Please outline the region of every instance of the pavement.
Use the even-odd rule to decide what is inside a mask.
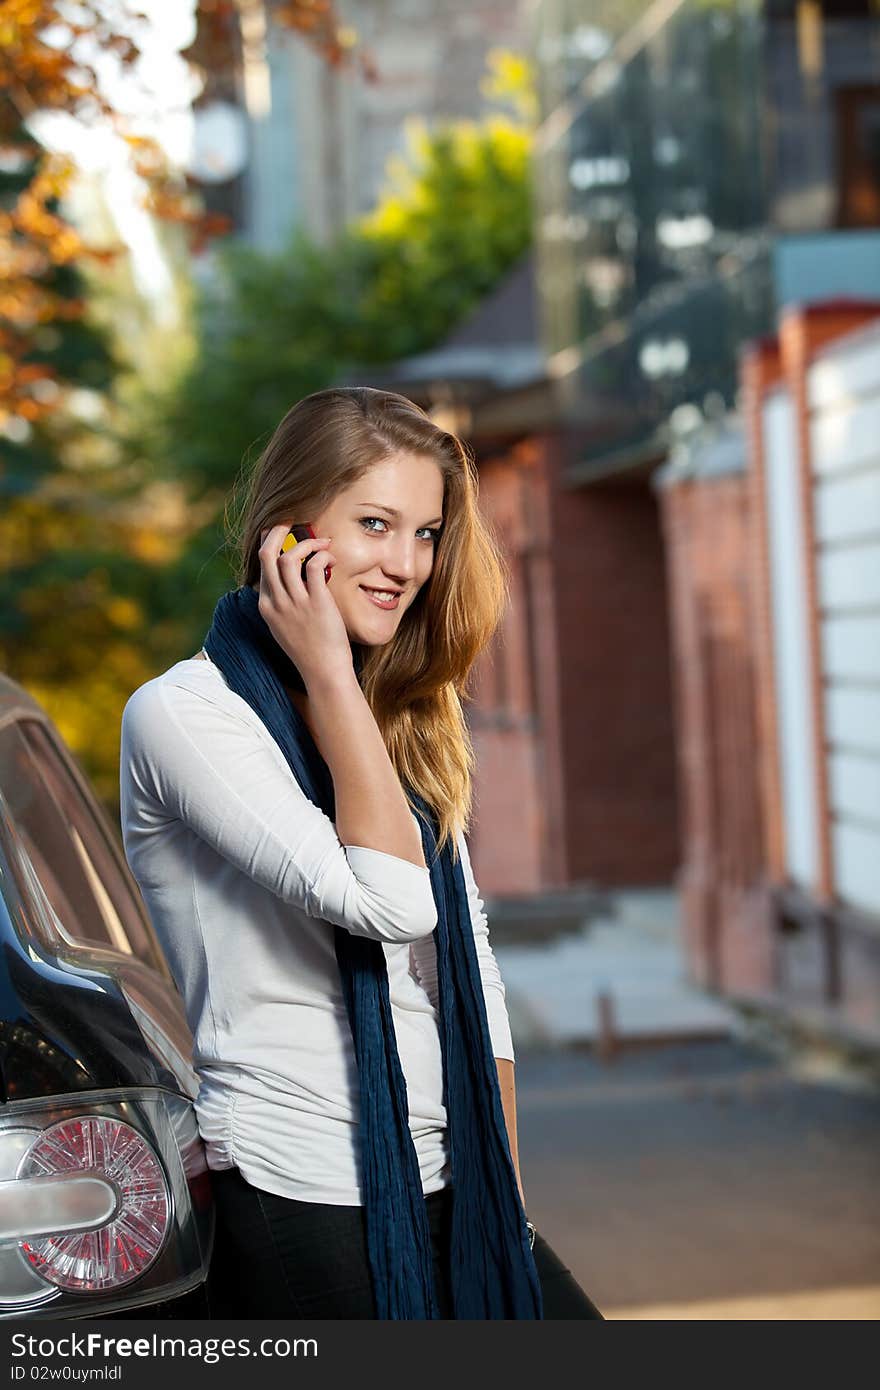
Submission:
[[[548,901],[486,902],[492,944],[504,982],[516,1054],[518,1153],[529,1215],[608,1320],[880,1320],[880,1075],[820,1039],[787,1029],[766,1010],[750,1010],[700,989],[687,978],[677,894],[663,888],[550,897]]]
[[[848,1072],[799,1075],[789,1060],[746,1039],[672,1042],[665,1046],[624,1049],[609,1063],[586,1049],[517,1048],[517,1112],[520,1167],[530,1218],[608,1320],[878,1320],[880,1312],[880,1091]]]
[[[513,940],[500,906],[487,903],[493,949],[503,978],[514,1043],[527,1047],[594,1046],[605,1056],[626,1045],[727,1038],[741,1030],[740,1011],[689,982],[681,944],[679,902],[673,888],[614,891],[583,905],[586,914],[548,933],[537,902],[534,906],[536,927],[533,941],[521,925]]]

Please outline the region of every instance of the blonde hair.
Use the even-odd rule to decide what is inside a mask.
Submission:
[[[366,387],[334,387],[307,395],[287,412],[251,471],[239,520],[230,527],[240,585],[257,585],[260,575],[259,550],[261,531],[292,518],[317,516],[338,492],[352,485],[373,465],[393,453],[404,451],[435,459],[444,477],[443,527],[435,548],[432,573],[403,617],[394,639],[383,646],[362,648],[361,686],[406,794],[408,784],[425,799],[438,818],[438,849],[450,840],[453,858],[457,858],[456,834],[469,828],[472,806],[473,750],[461,700],[470,696],[469,679],[475,660],[490,642],[501,621],[509,595],[509,571],[502,550],[478,509],[478,475],[473,461],[459,437],[438,427],[420,407],[400,394]]]

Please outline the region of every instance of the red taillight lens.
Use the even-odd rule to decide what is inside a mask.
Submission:
[[[140,1133],[124,1122],[103,1116],[66,1119],[41,1132],[22,1160],[17,1175],[20,1179],[50,1174],[96,1173],[118,1190],[117,1211],[107,1223],[91,1231],[52,1235],[20,1242],[21,1251],[39,1275],[61,1289],[80,1292],[101,1291],[125,1285],[144,1273],[153,1263],[162,1249],[172,1218],[170,1194],[162,1165],[151,1146]]]

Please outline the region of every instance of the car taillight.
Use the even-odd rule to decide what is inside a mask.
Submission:
[[[213,1205],[209,1172],[191,1098],[158,1087],[142,1086],[8,1102],[0,1108],[0,1320],[12,1317],[91,1317],[169,1302],[200,1287],[206,1278],[213,1233]]]
[[[17,1173],[18,1180],[63,1175],[94,1178],[114,1202],[111,1216],[97,1209],[94,1230],[77,1230],[20,1241],[20,1249],[36,1273],[60,1289],[82,1292],[104,1291],[125,1285],[143,1274],[159,1255],[170,1227],[171,1203],[167,1183],[159,1159],[144,1137],[126,1123],[102,1116],[77,1116],[44,1130],[25,1154]],[[47,1210],[42,1219],[52,1231],[69,1231],[77,1200],[75,1183],[56,1184],[55,1211]],[[42,1190],[30,1183],[35,1194],[52,1196],[52,1189],[44,1183]],[[100,1201],[100,1187],[92,1199]]]

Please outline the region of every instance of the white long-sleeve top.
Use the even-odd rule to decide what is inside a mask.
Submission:
[[[359,1099],[356,1062],[335,951],[333,924],[381,943],[386,958],[393,1023],[407,1089],[410,1126],[426,1195],[451,1181],[442,1085],[434,931],[437,915],[428,869],[376,849],[341,843],[333,822],[304,794],[268,729],[209,659],[183,660],[134,691],[123,712],[121,735],[121,818],[124,850],[184,1001],[200,1085],[195,1108],[211,1169],[237,1167],[252,1185],[283,1196],[330,1204],[363,1205],[358,1159]],[[514,1060],[505,993],[463,836],[458,836],[494,1056]]]

